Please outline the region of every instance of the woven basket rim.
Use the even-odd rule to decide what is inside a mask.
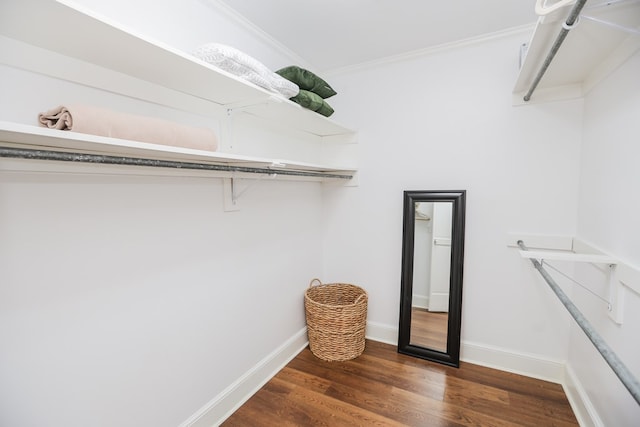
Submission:
[[[339,285],[342,286],[348,286],[358,288],[364,291],[365,290],[361,286],[350,283],[338,282],[334,282],[336,283],[323,283],[318,285],[308,286],[307,290],[311,289],[316,288],[326,287]]]
[[[366,296],[362,299],[350,304],[341,304],[339,305],[325,304],[317,302],[305,296],[306,299],[312,303],[318,306],[330,308],[344,308],[353,307],[359,305],[360,305],[365,301],[367,300]]]
[[[328,283],[324,284],[318,285],[308,287],[305,292],[305,294],[308,292],[313,289],[330,287],[341,286],[346,286],[355,288],[365,294],[367,293],[365,289],[357,285],[348,283]]]
[[[368,301],[368,295],[365,289],[357,285],[346,283],[329,283],[325,284],[317,285],[307,288],[304,295],[305,300],[310,302],[318,306],[330,308],[339,308],[354,307],[363,303],[363,301]],[[316,301],[309,296],[308,293],[312,289],[324,287],[329,287],[333,285],[344,285],[356,288],[361,292],[361,296],[360,294],[353,303],[347,304],[327,304]],[[361,297],[364,296],[364,298]]]

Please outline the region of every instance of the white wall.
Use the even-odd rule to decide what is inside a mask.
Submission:
[[[64,165],[63,172],[19,172],[20,167],[54,168],[51,163],[34,166],[34,162],[0,159],[0,402],[0,426],[175,426],[185,421],[304,328],[303,294],[311,278],[322,274],[322,189],[321,184],[266,180],[255,183],[240,199],[241,211],[224,213],[222,179],[187,176],[144,176],[140,169]],[[81,101],[194,124],[217,126],[217,121],[7,67],[0,67],[1,84],[0,119],[34,124],[37,113],[60,103]],[[158,3],[122,2],[108,12],[130,25],[163,35],[166,41],[180,47],[202,40],[237,37],[244,49],[261,53],[261,59],[275,67],[287,64],[277,51],[268,51],[241,27],[211,25],[222,20],[207,4],[195,1]],[[268,128],[259,142],[269,144],[274,134]],[[255,128],[246,133],[260,135]]]
[[[530,34],[517,34],[327,78],[340,94],[331,100],[337,120],[360,130],[359,186],[346,188],[308,183],[263,181],[243,196],[241,212],[222,213],[222,185],[219,179],[76,173],[0,172],[0,425],[175,425],[185,420],[303,327],[302,294],[310,276],[321,275],[324,281],[346,281],[362,285],[370,292],[369,323],[395,333],[398,321],[403,190],[460,189],[468,190],[462,337],[463,359],[490,354],[515,355],[531,361],[569,361],[607,421],[625,422],[636,413],[615,410],[626,402],[604,366],[588,372],[594,356],[580,353],[580,335],[569,331],[569,317],[532,270],[505,242],[507,233],[518,232],[579,236],[637,264],[638,241],[626,238],[637,235],[634,156],[639,153],[632,143],[637,125],[638,98],[626,96],[638,73],[638,56],[614,77],[583,100],[512,108],[510,94],[517,72],[519,46]],[[204,0],[172,3],[82,0],[83,4],[156,38],[186,50],[204,41],[222,41],[243,49],[274,69],[289,64],[292,58],[226,18]],[[638,360],[629,326],[607,332],[627,359]],[[601,401],[595,386],[600,380],[613,390],[615,399]],[[627,325],[637,325],[638,301],[631,299]],[[0,119],[14,114],[5,96]],[[613,226],[606,205],[618,207]],[[580,188],[582,131],[585,137]],[[179,114],[184,121],[203,119]],[[502,368],[527,369],[506,363]]]
[[[596,87],[585,99],[584,138],[581,162],[581,179],[579,205],[578,234],[579,238],[635,267],[640,268],[640,222],[637,217],[640,210],[640,193],[637,188],[640,181],[639,157],[640,113],[640,54],[636,53],[619,69]],[[636,426],[640,415],[640,408],[610,369],[577,327],[573,326],[571,332],[569,365],[586,393],[604,426]],[[606,314],[606,306],[584,292],[575,291],[576,302],[594,327],[636,377],[640,379],[640,343],[637,338],[640,328],[640,295],[631,291],[626,292],[624,307],[624,323],[617,326]],[[577,273],[580,280],[607,296],[606,278],[596,274],[590,266],[581,266]]]
[[[301,297],[310,277],[320,272],[320,185],[270,181],[242,198],[243,208],[240,212],[223,213],[221,180],[209,178],[151,177],[16,173],[0,174],[0,270],[3,276],[0,291],[0,424],[9,426],[132,425],[177,426],[305,326]]]
[[[360,129],[360,186],[342,194],[328,195],[325,254],[326,273],[335,278],[350,278],[371,292],[369,321],[378,328],[396,329],[399,300],[402,190],[468,189],[468,200],[463,301],[462,358],[541,376],[545,371],[535,372],[535,364],[518,364],[516,358],[565,362],[590,412],[583,422],[606,426],[630,426],[637,422],[640,409],[534,270],[504,245],[506,232],[575,236],[635,266],[640,266],[638,167],[639,62],[638,54],[582,100],[512,107],[509,96],[516,71],[516,47],[522,39],[515,36],[333,76],[331,80],[343,96],[335,100],[336,117]],[[557,280],[636,376],[640,377],[640,347],[637,343],[640,307],[640,297],[630,291],[626,293],[624,325],[618,326],[606,316],[606,304],[554,273]],[[579,266],[572,272],[577,279],[606,296],[605,277],[590,266]],[[574,266],[569,263],[555,263],[570,274]]]
[[[511,104],[511,92],[518,70],[518,48],[530,35],[522,33],[421,56],[366,69],[359,69],[329,78],[341,96],[335,100],[336,118],[359,129],[359,187],[326,195],[325,264],[327,278],[357,282],[370,292],[369,321],[383,329],[397,331],[400,283],[403,190],[467,189],[467,204],[462,336],[463,344],[462,359],[479,357],[464,350],[471,349],[548,361],[564,361],[567,355],[568,324],[567,315],[546,289],[533,281],[536,272],[511,249],[505,247],[508,232],[574,235],[576,225],[582,110],[582,100],[514,108]]]

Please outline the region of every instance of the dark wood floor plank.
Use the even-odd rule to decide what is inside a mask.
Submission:
[[[276,376],[276,377],[288,382],[288,383],[313,390],[317,392],[324,393],[330,387],[332,382],[329,380],[308,372],[295,369],[289,366],[285,366]]]
[[[557,400],[561,402],[566,402],[566,397],[562,388],[559,384],[523,376],[482,366],[461,362],[460,369],[453,368],[442,365],[435,365],[416,358],[396,353],[394,346],[372,341],[367,341],[367,353],[406,365],[417,366],[443,373],[450,377],[454,377],[512,392],[517,392],[522,394],[540,397],[547,400]]]
[[[459,425],[466,426],[507,427],[513,425],[496,416],[484,414],[466,406],[455,403],[449,403],[441,401],[435,401],[414,393],[408,392],[406,390],[396,389],[395,393],[398,399],[408,405],[418,407],[423,411],[427,412],[430,416],[440,418]]]
[[[408,369],[398,374],[387,367],[374,362],[363,355],[355,361],[344,362],[318,363],[317,359],[307,360],[308,355],[300,353],[302,357],[291,365],[300,369],[311,370],[318,375],[335,383],[340,383],[346,385],[353,385],[361,388],[370,385],[374,389],[370,392],[382,392],[381,388],[401,387],[411,389],[429,396],[434,399],[443,399],[445,383],[443,377],[423,376],[417,376],[415,371]]]
[[[558,422],[567,421],[575,425],[575,417],[569,405],[563,390],[560,385],[494,369],[461,362],[461,369],[440,366],[433,368],[438,372],[446,375],[449,380],[447,389],[450,394],[447,399],[452,400],[465,401],[464,405],[470,405],[474,402],[464,398],[465,394],[478,397],[478,386],[487,386],[489,390],[499,389],[508,394],[511,405],[512,419],[521,419],[527,417],[523,414],[531,413],[534,405],[536,413],[541,412],[547,414],[551,418],[558,419]],[[413,358],[406,359],[404,355],[393,354],[393,348],[375,343],[371,343],[368,348],[378,357],[391,357],[395,362],[399,362],[413,366],[421,367],[427,362]],[[449,385],[457,384],[453,378],[466,380],[468,384],[478,383],[473,386],[467,386],[465,392],[461,393]],[[523,399],[527,403],[519,411],[513,410],[518,401]],[[495,407],[489,405],[489,413],[495,412]],[[534,420],[529,425],[539,425]],[[502,393],[499,400],[505,398]]]
[[[438,384],[438,389],[443,391],[441,400],[444,400],[446,390],[453,392],[461,390],[465,393],[476,397],[507,404],[509,397],[507,392],[498,388],[465,380],[452,375],[449,370],[434,370],[424,369],[429,362],[424,362],[415,366],[405,365],[398,369],[398,363],[366,355],[363,355],[353,362],[373,366],[386,372],[387,382],[397,387],[406,389],[415,392],[421,392],[426,387],[431,387]],[[362,366],[363,370],[369,368],[366,366]]]
[[[320,415],[323,421],[329,421],[328,425],[333,426],[352,426],[356,425],[369,426],[390,426],[399,427],[403,425],[387,418],[380,416],[373,412],[367,410],[358,405],[353,405],[343,400],[331,398],[328,393],[320,393],[299,387],[295,392],[288,395],[291,402],[299,406],[313,408],[315,416]]]
[[[568,425],[572,425],[576,420],[575,416],[566,398],[562,400],[547,399],[520,394],[512,393],[511,399],[512,403],[512,407],[517,408],[523,413],[528,412],[532,412],[532,408],[535,409],[535,413],[543,414],[547,418],[557,420],[558,425],[566,425],[564,423],[568,423]]]
[[[479,426],[485,427],[538,426],[574,427],[578,424],[560,385],[468,363],[461,363],[460,369],[453,368],[397,353],[397,347],[367,340],[364,354],[353,360],[342,362],[328,362],[318,359],[307,348],[297,356],[226,421],[223,426],[251,426],[260,427],[283,426],[418,426],[441,427]]]
[[[245,404],[239,408],[236,412],[222,424],[227,427],[241,427],[259,425],[262,427],[290,427],[299,426],[298,421],[303,417],[290,410],[287,400],[287,394],[276,393],[269,388],[272,384],[267,384],[251,397],[250,404]]]
[[[327,394],[336,399],[347,402],[353,405],[357,405],[366,410],[407,426],[424,426],[459,427],[463,425],[445,417],[441,417],[440,413],[422,405],[415,405],[413,400],[404,398],[394,389],[383,395],[376,395],[339,384],[335,384],[328,390]],[[429,402],[436,402],[438,401],[425,398]]]

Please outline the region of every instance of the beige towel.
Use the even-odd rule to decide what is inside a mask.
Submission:
[[[210,151],[217,151],[217,137],[211,129],[193,127],[155,118],[127,114],[85,105],[71,105],[69,106],[61,106],[39,114],[38,118],[41,126],[56,129],[109,137]]]

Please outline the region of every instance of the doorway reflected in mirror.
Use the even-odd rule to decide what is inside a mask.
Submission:
[[[452,202],[415,202],[414,245],[414,256],[411,327],[410,344],[428,347],[445,352],[447,344],[447,334],[449,299],[451,243],[452,213]]]

